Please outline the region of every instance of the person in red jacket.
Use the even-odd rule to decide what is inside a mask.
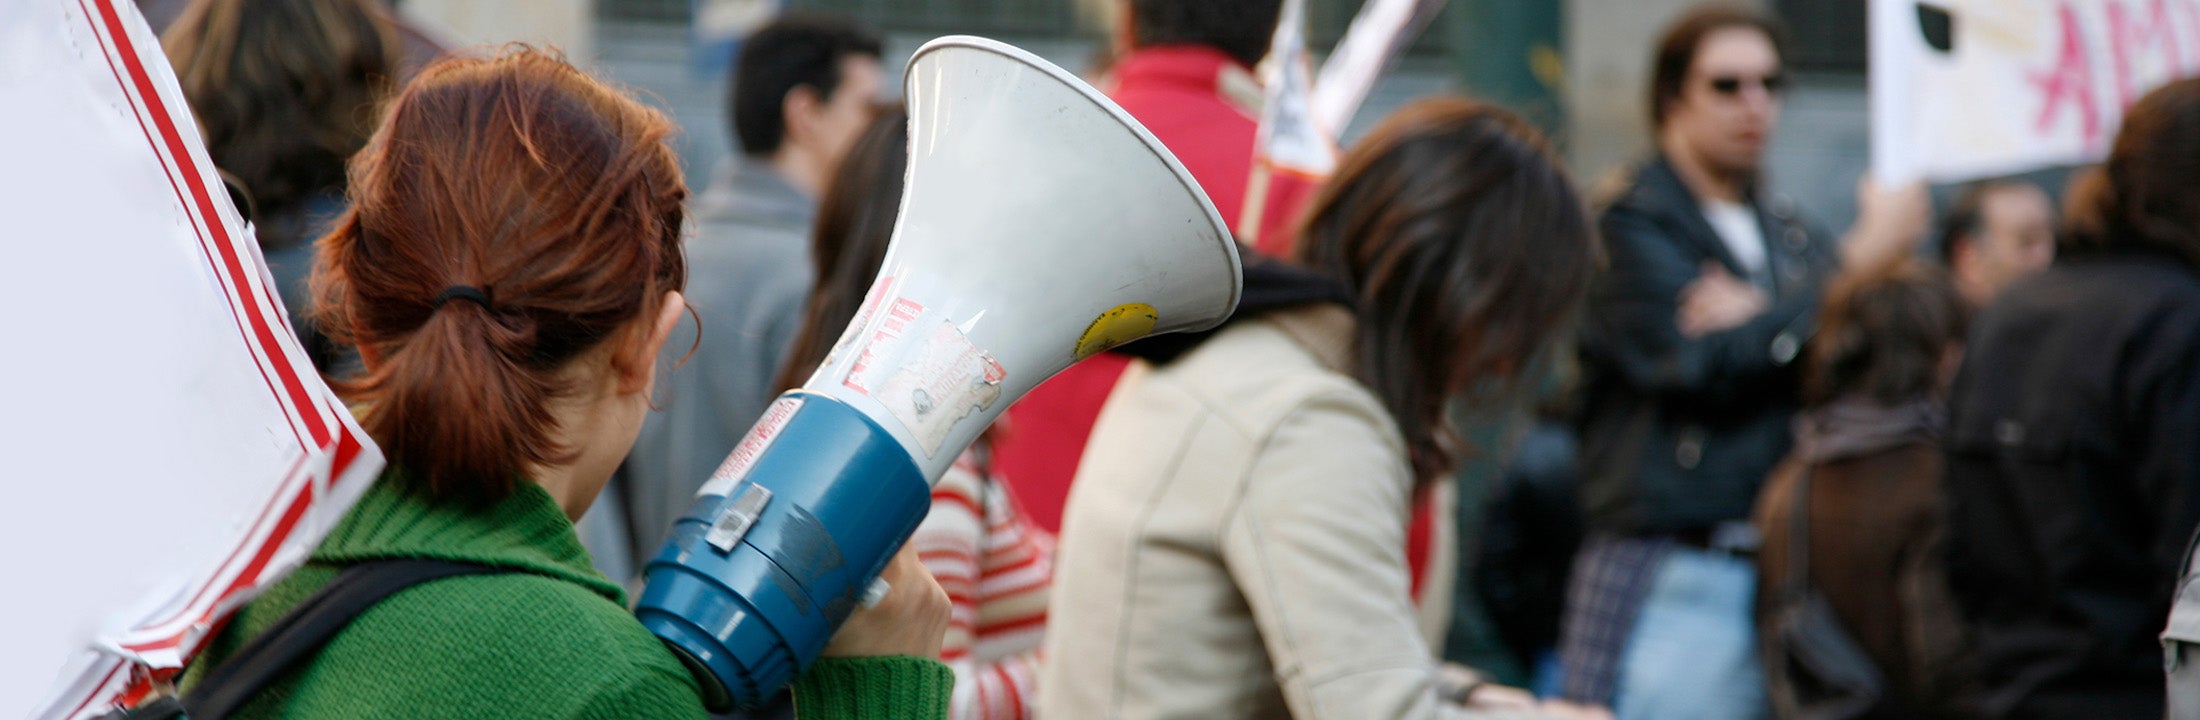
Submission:
[[[1281,0],[1116,0],[1114,82],[1108,94],[1173,152],[1202,187],[1224,219],[1232,222],[1239,216],[1252,166],[1262,88],[1252,69],[1267,52],[1281,8]],[[996,469],[1024,500],[1031,518],[1051,532],[1058,531],[1063,506],[1086,441],[1102,406],[1129,361],[1127,356],[1106,352],[1076,365],[1035,389],[1007,411],[1008,429],[995,444]]]

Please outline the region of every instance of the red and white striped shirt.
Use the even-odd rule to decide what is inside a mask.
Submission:
[[[983,440],[962,455],[933,489],[930,512],[912,538],[922,560],[951,599],[951,618],[941,657],[956,675],[952,716],[958,720],[1027,718],[1030,714],[1041,655],[1055,538],[1025,515],[1008,486],[986,473],[987,441]]]

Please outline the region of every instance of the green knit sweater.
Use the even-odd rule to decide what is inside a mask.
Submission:
[[[413,587],[383,601],[356,618],[311,661],[269,689],[242,712],[244,718],[704,718],[696,682],[678,660],[628,613],[622,589],[595,572],[569,521],[547,492],[524,481],[510,498],[483,510],[426,501],[384,475],[329,534],[307,563],[240,610],[194,664],[184,681],[187,686],[354,562],[393,557],[432,558],[511,568],[522,572],[449,578]],[[945,718],[954,680],[946,666],[927,658],[822,659],[795,686],[796,713],[803,719]]]

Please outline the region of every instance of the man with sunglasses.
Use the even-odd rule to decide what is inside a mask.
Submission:
[[[1582,480],[1591,533],[1575,566],[1561,645],[1565,700],[1612,708],[1621,720],[1684,718],[1712,720],[1762,718],[1767,711],[1752,626],[1756,534],[1748,523],[1758,486],[1789,447],[1798,389],[1794,362],[1813,332],[1816,301],[1824,281],[1839,265],[1872,263],[1908,249],[1923,237],[1929,205],[1920,186],[1889,194],[1862,187],[1858,227],[1839,249],[1760,183],[1765,145],[1778,120],[1785,83],[1779,27],[1752,9],[1720,5],[1695,8],[1669,27],[1654,53],[1650,108],[1657,152],[1635,169],[1623,192],[1606,199],[1600,218],[1611,264],[1593,291],[1583,333]]]

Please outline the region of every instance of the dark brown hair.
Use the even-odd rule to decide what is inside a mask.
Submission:
[[[1299,244],[1300,262],[1343,283],[1356,302],[1355,376],[1383,402],[1401,428],[1417,480],[1432,480],[1452,467],[1458,444],[1443,425],[1444,407],[1452,397],[1509,392],[1535,360],[1560,336],[1581,304],[1601,255],[1580,197],[1540,133],[1517,116],[1493,106],[1453,97],[1416,101],[1387,118],[1355,146],[1308,209]]]
[[[2073,181],[2066,204],[2067,228],[2065,245],[2077,251],[2092,248],[2146,248],[2169,252],[2200,269],[2200,79],[2177,80],[2146,94],[2129,108],[2106,161],[2099,167],[2085,172]]]
[[[1682,96],[1695,57],[1703,41],[1716,31],[1736,27],[1754,29],[1763,33],[1773,45],[1777,56],[1786,57],[1785,33],[1777,21],[1759,11],[1744,5],[1713,3],[1694,7],[1668,27],[1656,45],[1652,61],[1652,79],[1649,97],[1649,118],[1653,129],[1662,128],[1674,102]]]
[[[448,59],[427,68],[392,101],[386,121],[351,165],[351,206],[322,241],[313,282],[322,327],[375,357],[361,377],[332,383],[348,400],[365,405],[362,422],[410,483],[434,497],[493,501],[504,497],[530,468],[571,458],[557,442],[550,401],[569,390],[568,362],[654,317],[665,293],[685,287],[681,238],[686,185],[667,140],[674,127],[665,117],[580,72],[555,55],[518,46],[490,59]],[[456,285],[480,289],[486,302],[438,300]]]
[[[1177,44],[1199,45],[1219,50],[1247,67],[1257,65],[1269,51],[1281,11],[1282,0],[1130,0],[1135,47],[1144,47]]]
[[[1995,192],[2035,187],[2027,181],[2014,178],[1994,178],[1967,183],[1951,203],[1940,224],[1939,235],[1939,251],[1943,264],[1952,268],[1958,248],[1975,240],[1985,226],[1985,205],[1987,197]]]
[[[162,35],[162,44],[197,120],[214,163],[240,180],[263,216],[281,215],[315,193],[342,191],[346,159],[363,146],[378,119],[377,104],[391,92],[399,61],[394,25],[379,0],[198,0]]]
[[[1871,266],[1842,273],[1830,282],[1821,303],[1818,329],[1805,362],[1803,390],[1805,403],[1815,408],[1847,396],[1863,395],[1883,405],[1897,405],[1934,395],[1939,389],[1941,360],[1951,344],[1962,340],[1967,326],[1967,306],[1945,270],[1905,255]]]
[[[831,101],[843,78],[843,62],[850,57],[880,58],[884,41],[868,28],[845,16],[797,10],[785,13],[744,39],[734,70],[728,76],[726,107],[735,143],[742,153],[765,157],[780,150],[785,138],[785,101],[789,93],[800,87],[809,87],[820,101]]]
[[[908,161],[907,148],[908,118],[905,108],[897,105],[883,108],[847,153],[822,195],[812,239],[812,260],[816,280],[807,300],[804,321],[773,384],[780,393],[802,384],[823,360],[847,324],[852,321],[886,255],[898,215]]]

